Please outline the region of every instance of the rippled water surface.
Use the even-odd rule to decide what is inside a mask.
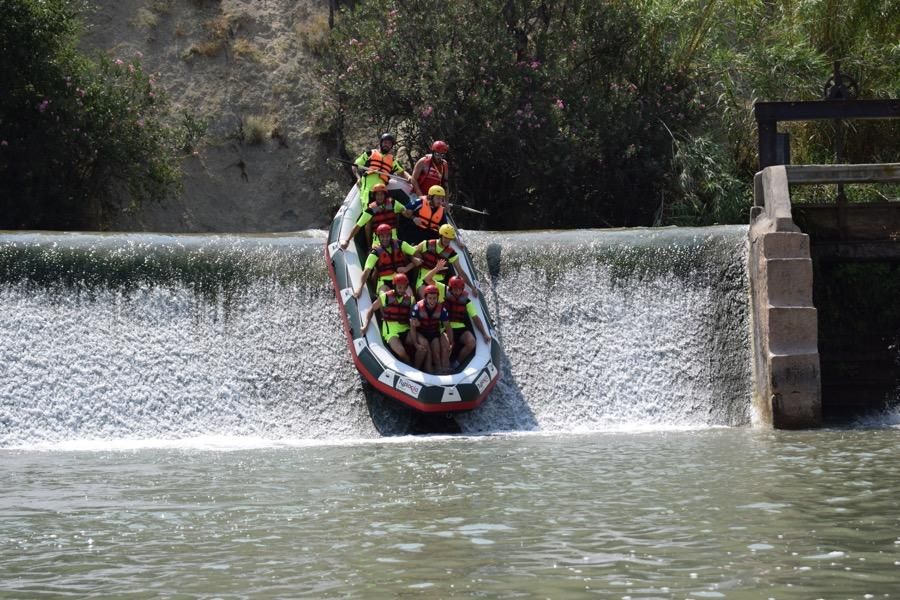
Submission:
[[[70,450],[0,450],[0,597],[142,597],[269,598],[280,597],[703,598],[880,598],[900,595],[900,496],[899,433],[892,429],[792,433],[708,428],[700,431],[429,438],[363,441],[329,445],[275,445],[231,450],[195,447]]]

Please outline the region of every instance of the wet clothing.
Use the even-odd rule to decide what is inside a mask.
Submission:
[[[440,165],[435,164],[432,154],[427,154],[424,158],[423,166],[420,174],[417,180],[420,189],[423,193],[427,193],[431,186],[438,185],[445,187],[449,171],[449,167],[446,160],[442,160]]]
[[[380,204],[374,200],[374,195],[372,200],[356,221],[356,226],[362,228],[372,220],[373,244],[376,242],[377,238],[375,231],[380,224],[385,223],[389,224],[392,228],[392,237],[397,240],[397,229],[399,222],[399,216],[405,208],[403,204],[394,200],[391,196],[386,196],[386,201]]]
[[[466,318],[473,319],[477,316],[476,307],[466,292],[458,296],[447,293],[449,285],[439,282],[434,282],[439,292],[439,301],[443,302],[448,311],[450,326],[454,329],[472,330],[468,324]]]
[[[413,213],[412,218],[414,225],[415,235],[417,239],[410,240],[411,244],[427,239],[437,239],[439,235],[438,231],[441,225],[447,223],[446,214],[443,206],[440,206],[436,209],[432,209],[425,196],[410,200],[405,207]]]
[[[401,297],[395,290],[390,290],[379,294],[379,301],[381,302],[382,328],[382,335],[386,343],[389,342],[392,338],[408,332],[410,328],[409,322],[412,308],[413,308],[413,299],[410,295],[406,294]]]
[[[362,184],[360,191],[361,204],[365,208],[369,203],[369,194],[372,187],[378,183],[387,183],[390,179],[389,174],[400,174],[405,170],[399,162],[395,160],[392,154],[382,154],[380,150],[374,149],[363,153],[353,162],[360,168]],[[366,170],[373,171],[368,173],[363,172]]]
[[[417,320],[416,331],[430,341],[436,338],[444,329],[449,320],[449,316],[444,304],[438,302],[433,309],[429,310],[426,304],[426,300],[423,299],[416,303],[411,312],[409,320]]]
[[[392,240],[392,244],[390,248],[384,248],[379,245],[372,248],[368,256],[364,265],[364,270],[375,269],[379,287],[383,283],[390,283],[394,274],[398,272],[398,269],[407,265],[412,261],[408,258],[415,254],[416,248],[405,242],[401,242],[397,240]]]
[[[416,251],[422,259],[422,263],[416,285],[416,290],[420,287],[424,281],[425,274],[436,266],[438,259],[442,258],[447,261],[448,265],[456,263],[459,259],[459,257],[454,249],[449,246],[445,247],[441,244],[439,239],[432,239],[420,242],[415,248]],[[437,273],[434,277],[435,282],[442,281],[447,277],[442,273]]]

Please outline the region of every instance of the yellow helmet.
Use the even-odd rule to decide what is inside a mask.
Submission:
[[[456,239],[456,231],[452,225],[446,223],[441,225],[439,229],[439,235],[446,238],[452,239]],[[433,187],[439,187],[438,185]]]
[[[385,184],[383,183],[376,183],[371,189],[372,192],[387,192],[387,188]]]
[[[443,187],[439,185],[434,185],[429,188],[428,193],[429,196],[433,195],[434,196],[445,197],[446,193]]]

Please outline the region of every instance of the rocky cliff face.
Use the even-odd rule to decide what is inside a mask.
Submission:
[[[181,195],[159,204],[150,203],[126,209],[109,227],[114,230],[136,230],[170,232],[265,232],[288,231],[325,226],[332,208],[322,195],[322,186],[335,169],[326,164],[324,150],[311,133],[305,116],[312,59],[304,50],[303,40],[321,33],[327,25],[327,3],[304,0],[95,0],[95,8],[84,14],[88,27],[84,40],[85,45],[128,61],[138,55],[149,72],[159,72],[158,80],[179,111],[187,110],[208,122],[207,133],[194,154],[184,159],[184,188]]]

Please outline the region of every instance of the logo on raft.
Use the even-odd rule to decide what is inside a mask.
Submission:
[[[475,384],[479,390],[479,393],[483,393],[488,384],[490,380],[490,376],[488,372],[484,371],[481,376],[476,379]]]
[[[403,377],[399,377],[395,385],[395,388],[417,399],[423,386]]]

